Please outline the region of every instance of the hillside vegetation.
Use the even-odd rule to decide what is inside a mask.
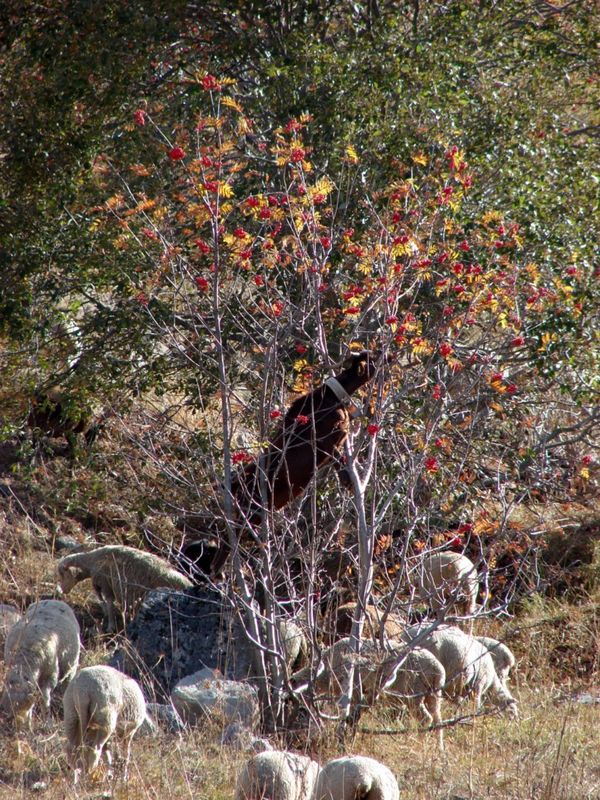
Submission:
[[[597,709],[600,483],[600,255],[598,251],[598,8],[591,1],[402,2],[147,2],[138,7],[112,0],[93,10],[81,0],[51,0],[44,4],[9,0],[0,11],[0,261],[0,546],[0,601],[24,608],[37,598],[57,596],[55,564],[65,536],[78,543],[129,544],[172,560],[187,541],[227,542],[233,552],[217,582],[224,596],[235,599],[258,658],[264,729],[276,743],[289,743],[276,625],[283,617],[302,621],[313,656],[328,616],[343,601],[370,598],[419,618],[426,610],[411,594],[412,574],[422,555],[440,548],[467,554],[482,578],[475,629],[506,640],[519,660],[512,687],[521,711],[518,723],[494,714],[450,725],[445,755],[409,720],[376,705],[339,743],[335,724],[321,718],[317,735],[303,731],[291,743],[324,761],[342,750],[376,756],[398,775],[402,798],[591,798],[599,795]],[[264,512],[253,518],[236,488],[279,432],[292,401],[339,373],[347,355],[371,350],[378,369],[352,396],[352,417],[334,469],[327,467],[291,502],[272,510],[266,486],[256,491]],[[245,755],[220,746],[220,732],[208,726],[177,738],[165,734],[135,741],[133,777],[114,796],[226,798]],[[8,726],[0,737],[0,795],[71,796],[57,717],[42,721],[20,755]],[[102,610],[84,586],[68,597],[82,625],[86,665],[106,661],[118,641],[102,633]],[[316,421],[304,413],[287,422],[309,440]],[[336,711],[349,721],[353,704],[341,702]]]

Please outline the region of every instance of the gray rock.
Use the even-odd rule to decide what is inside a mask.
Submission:
[[[210,718],[218,721],[225,725],[238,722],[251,729],[257,725],[259,720],[259,705],[257,690],[248,683],[223,679],[212,670],[203,669],[180,680],[174,688],[171,694],[173,705],[184,721],[192,725]]]
[[[242,722],[238,721],[226,726],[222,734],[221,740],[221,744],[229,746],[236,750],[246,750],[250,748],[254,735]]]
[[[251,652],[240,624],[235,620],[233,611],[219,592],[208,587],[198,587],[184,592],[164,589],[148,592],[134,620],[127,625],[126,636],[127,642],[111,657],[110,665],[143,682],[158,699],[168,702],[170,693],[179,680],[206,667],[219,670],[227,680],[244,680],[251,674]]]
[[[221,739],[221,744],[228,746],[237,751],[244,751],[256,753],[274,749],[270,742],[265,738],[258,737],[241,722],[235,722],[228,725],[223,732]]]
[[[251,741],[250,749],[255,753],[274,750],[274,748],[270,742],[267,739],[259,737],[253,737]]]
[[[86,550],[93,549],[94,545],[99,546],[90,541],[82,542],[77,541],[74,537],[68,534],[63,534],[58,536],[54,540],[54,550],[55,554],[65,554],[79,552]]]
[[[138,727],[137,735],[144,736],[152,736],[157,734],[158,730],[157,726],[154,720],[147,714],[144,720],[139,728]]]
[[[173,706],[169,704],[151,703],[147,703],[146,706],[148,715],[155,724],[171,733],[177,734],[185,731],[185,725],[177,712]]]

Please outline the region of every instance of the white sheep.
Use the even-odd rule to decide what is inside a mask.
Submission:
[[[306,800],[310,798],[320,769],[319,764],[308,757],[284,751],[264,751],[250,758],[243,767],[237,781],[235,800]]]
[[[514,655],[508,646],[496,639],[485,636],[476,636],[475,638],[488,649],[493,661],[498,677],[505,687],[506,686],[511,669],[516,665],[516,660]]]
[[[389,644],[390,652],[377,671],[371,673],[363,678],[363,690],[368,701],[373,703],[378,695],[391,699],[393,704],[405,705],[415,717],[428,726],[433,724],[437,726],[439,749],[443,751],[444,747],[441,711],[442,691],[446,681],[446,673],[444,667],[434,655],[424,648],[418,646],[409,649],[395,642]]]
[[[352,756],[339,758],[329,761],[320,771],[311,800],[399,800],[399,787],[395,777],[389,768],[374,759],[362,756]]]
[[[278,621],[278,626],[282,649],[287,665],[289,670],[306,662],[308,650],[308,643],[303,630],[298,624],[288,619]]]
[[[446,683],[443,692],[452,699],[460,700],[470,696],[474,696],[477,710],[479,710],[484,696],[489,692],[491,700],[497,707],[508,710],[517,717],[517,702],[497,675],[492,657],[486,647],[474,637],[467,634],[456,626],[442,625],[432,628],[426,624],[410,626],[405,633],[405,641],[413,641],[431,652],[442,664],[446,672]]]
[[[310,684],[315,694],[328,694],[332,696],[339,696],[344,690],[344,680],[348,670],[352,664],[362,675],[376,670],[385,656],[385,652],[380,650],[375,643],[367,640],[361,643],[361,653],[357,654],[352,650],[349,637],[344,637],[322,651],[320,659],[315,670],[308,665],[294,673],[290,679],[291,686],[299,693],[305,692]]]
[[[12,626],[7,635],[4,652],[7,669],[4,688],[0,701],[0,709],[13,715],[18,730],[26,723],[31,730],[34,705],[39,699],[48,714],[50,707],[51,695],[58,688],[62,688],[74,675],[78,666],[80,650],[80,628],[74,613],[65,602],[54,600],[41,600],[29,606],[24,616]]]
[[[358,674],[366,705],[373,705],[382,694],[393,698],[396,703],[406,705],[411,713],[427,724],[441,724],[441,695],[446,677],[444,667],[430,652],[420,647],[409,648],[397,642],[388,642],[383,650],[375,643],[367,639],[361,643],[361,652],[357,655],[350,647],[350,638],[346,637],[323,651],[317,669],[312,671],[308,666],[297,672],[290,679],[292,687],[300,694],[308,688],[312,677],[312,687],[316,694],[327,695],[332,698],[341,696],[350,666],[353,665]],[[443,750],[443,731],[439,728],[438,736],[439,746]]]
[[[189,589],[193,584],[189,579],[175,569],[165,560],[156,555],[123,545],[107,545],[89,551],[76,553],[65,556],[58,563],[57,568],[60,587],[65,594],[81,581],[91,578],[93,587],[103,604],[108,620],[108,631],[115,631],[124,625],[125,619],[131,618],[148,590],[161,587],[177,589]]]
[[[0,659],[3,659],[5,641],[9,630],[15,623],[21,619],[21,615],[17,608],[11,605],[5,604],[0,604]]]
[[[123,779],[126,780],[133,736],[146,718],[146,705],[141,689],[135,680],[106,664],[83,668],[68,685],[63,701],[67,762],[74,771],[74,782],[77,782],[80,772],[87,774],[96,769],[103,755],[109,767],[112,763],[111,747],[113,738],[124,745],[124,756]]]
[[[464,555],[452,552],[440,552],[426,555],[419,569],[418,590],[421,600],[429,605],[432,611],[439,617],[450,612],[465,616],[469,616],[475,613],[479,587],[476,567],[472,561]]]
[[[334,638],[350,636],[352,630],[352,626],[358,603],[354,601],[340,605],[335,612],[334,629],[332,633]],[[363,631],[363,636],[378,640],[380,636],[380,631],[383,617],[383,613],[373,604],[368,604],[366,608]],[[385,638],[395,639],[400,637],[406,625],[406,621],[400,614],[393,612],[388,614],[383,625]]]

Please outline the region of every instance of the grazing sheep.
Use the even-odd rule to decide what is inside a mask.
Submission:
[[[235,796],[235,800],[306,800],[310,798],[320,769],[319,764],[308,757],[284,751],[264,751],[247,760],[238,778]]]
[[[126,780],[132,739],[146,717],[146,704],[138,683],[112,667],[103,664],[82,669],[68,685],[63,702],[67,762],[74,771],[75,784],[82,770],[84,774],[94,771],[103,755],[109,767],[112,763],[111,741],[113,737],[124,744],[124,756],[123,779]]]
[[[399,789],[397,781],[390,769],[374,759],[362,756],[341,757],[328,762],[320,771],[313,794],[312,800],[399,800]]]
[[[374,642],[362,641],[361,652],[357,655],[350,647],[350,637],[345,637],[322,651],[320,661],[315,671],[309,664],[296,672],[290,677],[290,683],[296,692],[302,693],[311,685],[316,694],[327,694],[333,697],[341,695],[344,690],[344,681],[349,667],[353,664],[360,673],[365,675],[378,667],[385,655],[384,651],[380,650]]]
[[[21,615],[17,608],[11,605],[5,604],[0,604],[0,659],[3,659],[4,648],[6,637],[10,629],[15,623],[21,619]]]
[[[350,638],[345,638],[323,651],[320,663],[313,678],[312,687],[317,694],[327,694],[332,697],[342,695],[349,667],[353,664],[358,673],[366,705],[373,705],[381,694],[392,697],[394,701],[406,705],[411,713],[426,724],[441,724],[441,695],[446,676],[443,666],[433,655],[423,648],[417,647],[410,649],[397,642],[388,642],[385,650],[380,649],[375,643],[367,640],[362,642],[360,654],[355,654],[350,647]],[[311,667],[306,667],[294,674],[289,681],[299,694],[305,691],[311,679]],[[438,732],[439,747],[443,750],[443,732],[441,727]]]
[[[367,351],[352,354],[344,361],[344,370],[335,377],[330,378],[311,392],[301,396],[292,403],[266,449],[257,460],[249,464],[232,481],[232,491],[239,523],[253,525],[260,521],[264,509],[280,509],[302,494],[320,468],[333,461],[340,463],[341,451],[348,434],[351,417],[351,395],[375,376],[379,354]],[[223,539],[211,567],[213,574],[218,574],[229,553],[228,543]],[[266,503],[262,499],[263,483]]]
[[[278,626],[282,649],[289,670],[297,669],[306,662],[308,654],[308,643],[304,632],[300,626],[289,619],[279,621]]]
[[[125,619],[131,618],[148,590],[161,587],[177,589],[187,589],[192,587],[192,582],[185,576],[176,570],[165,560],[153,554],[122,545],[106,545],[87,552],[76,553],[62,557],[57,566],[59,583],[62,590],[66,595],[78,582],[91,578],[93,587],[103,604],[108,618],[108,631],[115,631],[124,626]],[[120,616],[121,626],[117,626],[117,616]]]
[[[477,596],[479,587],[476,568],[472,561],[463,555],[451,552],[439,552],[425,556],[420,568],[418,590],[421,600],[429,605],[432,611],[439,617],[451,612],[465,616],[474,614],[476,607]]]
[[[92,444],[104,426],[106,421],[102,414],[95,414],[94,409],[81,403],[75,395],[70,395],[68,390],[60,386],[53,386],[45,389],[41,388],[35,391],[31,399],[31,405],[27,420],[27,425],[32,431],[35,439],[40,436],[61,437],[66,439],[71,451],[75,449],[78,434],[82,433],[88,446]]]
[[[428,726],[433,724],[437,726],[439,750],[443,751],[444,747],[441,710],[442,690],[446,681],[446,673],[444,667],[434,655],[424,648],[416,646],[409,650],[398,643],[390,643],[390,653],[377,670],[363,679],[363,690],[367,699],[373,703],[378,694],[391,699],[394,704],[406,705],[411,714]]]
[[[360,676],[363,687],[368,686],[367,702],[374,700],[381,684],[386,682],[388,676],[384,674],[385,668],[392,672],[393,664],[400,656],[398,651],[402,649],[402,656],[408,651],[406,647],[391,650],[392,644],[385,650],[380,648],[374,641],[362,640],[360,653],[356,653],[351,647],[351,637],[345,637],[322,651],[320,661],[315,671],[309,664],[296,672],[290,678],[291,687],[298,693],[304,693],[310,684],[316,695],[329,695],[333,698],[341,695],[345,689],[344,685],[350,666],[354,666]]]
[[[504,686],[506,686],[511,669],[515,666],[516,660],[514,655],[508,646],[494,638],[483,636],[476,636],[475,638],[488,649],[493,661],[498,677]]]
[[[339,606],[336,611],[333,636],[336,638],[349,636],[352,630],[352,626],[357,605],[357,602],[348,602]],[[382,614],[375,605],[369,604],[366,609],[363,635],[375,640],[379,640]],[[386,618],[384,625],[385,638],[396,639],[401,637],[406,625],[406,620],[400,615],[396,613],[390,613]]]
[[[459,700],[471,695],[475,697],[477,711],[480,709],[483,697],[489,692],[491,700],[498,707],[507,709],[517,717],[517,703],[509,691],[503,684],[496,673],[493,660],[487,648],[475,638],[464,633],[459,627],[442,625],[429,632],[426,624],[409,627],[405,634],[405,641],[414,641],[434,655],[442,664],[446,672],[447,679],[443,692],[452,699]]]
[[[12,626],[7,635],[4,652],[7,670],[4,688],[0,701],[0,709],[13,715],[18,730],[26,723],[31,731],[33,709],[36,703],[41,700],[43,707],[49,712],[52,693],[71,679],[77,670],[80,652],[79,625],[70,607],[65,602],[54,600],[42,600],[29,606],[24,616]]]

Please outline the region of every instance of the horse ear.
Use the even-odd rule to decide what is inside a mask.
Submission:
[[[353,368],[356,369],[360,366],[366,363],[371,352],[367,350],[363,350],[361,351],[349,351],[342,363],[343,369],[349,369]]]
[[[368,370],[369,360],[368,355],[362,353],[360,358],[357,357],[355,363],[355,369],[357,376],[361,378],[368,374]]]

